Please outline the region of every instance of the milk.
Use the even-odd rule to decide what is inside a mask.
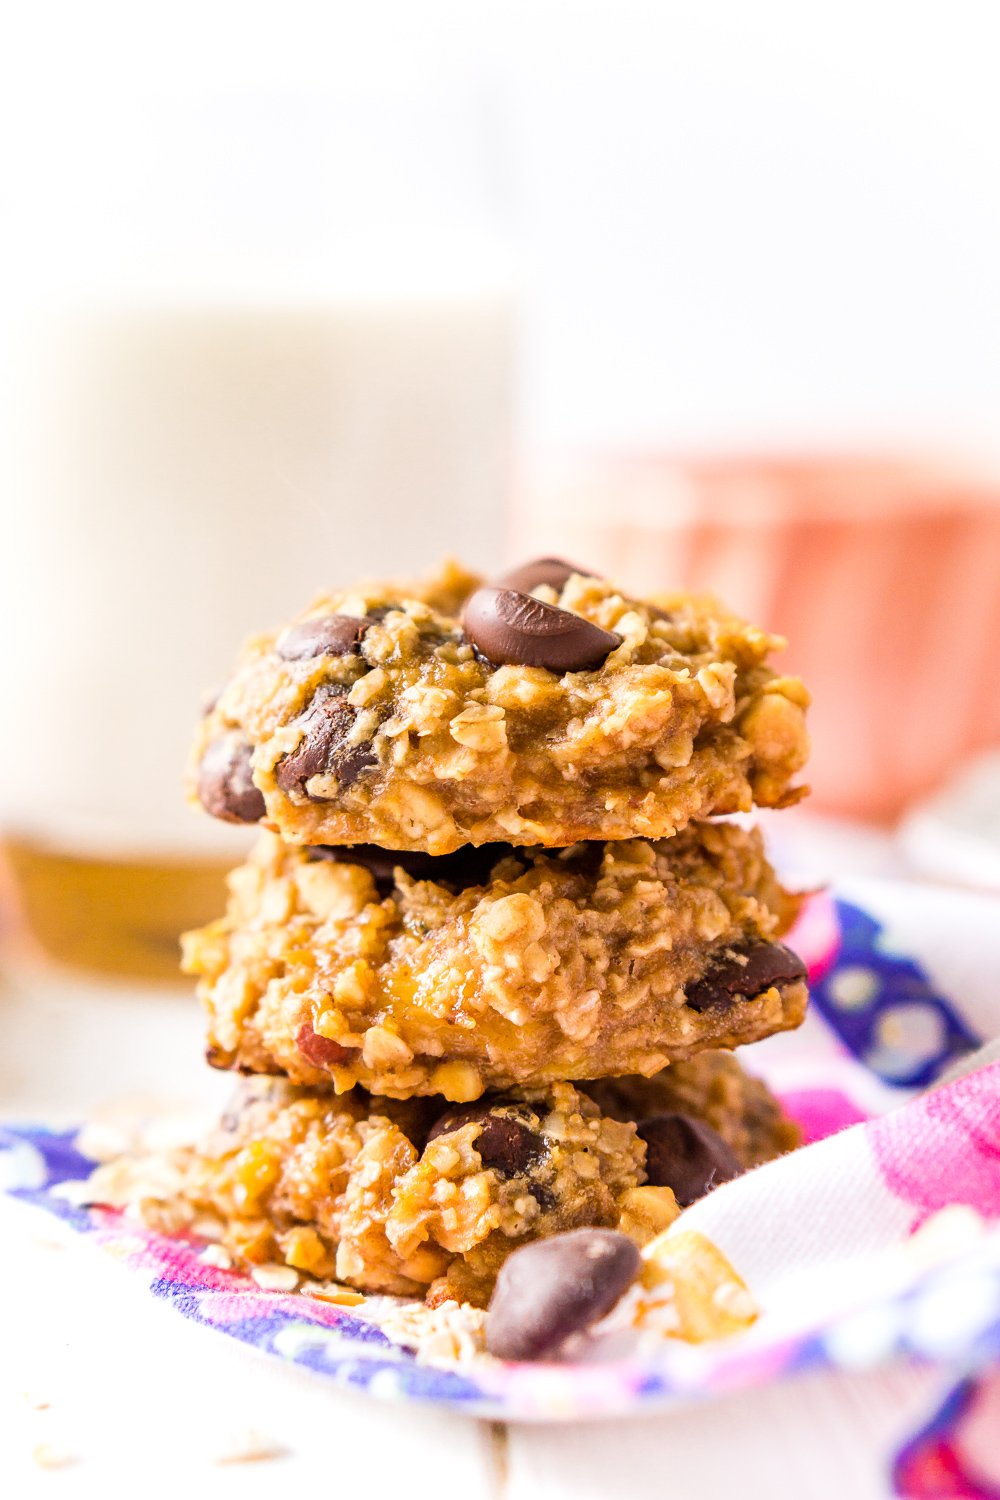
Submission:
[[[276,626],[320,592],[368,576],[406,575],[430,568],[448,551],[487,568],[499,558],[508,488],[511,340],[510,307],[500,290],[432,296],[348,296],[317,301],[133,301],[69,309],[31,328],[15,364],[2,478],[5,541],[0,568],[0,691],[5,723],[0,828],[30,928],[51,953],[92,967],[167,975],[175,970],[178,929],[219,914],[223,873],[245,850],[250,836],[190,810],[182,794],[182,771],[202,700],[224,681],[245,635]]]
[[[2,609],[5,639],[19,643],[0,663],[7,732],[0,813],[6,829],[76,850],[128,853],[187,850],[220,840],[217,828],[184,808],[179,779],[201,695],[221,684],[246,633],[275,626],[319,591],[368,575],[408,574],[431,566],[447,551],[487,567],[499,557],[507,489],[510,343],[509,305],[499,293],[435,299],[347,300],[316,305],[133,305],[67,313],[35,341],[20,370],[17,504],[9,506]]]

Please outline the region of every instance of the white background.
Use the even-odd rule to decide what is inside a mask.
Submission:
[[[7,10],[3,51],[3,186],[9,207],[4,298],[18,300],[32,278],[72,261],[80,243],[102,230],[93,194],[65,189],[73,152],[104,154],[109,172],[128,143],[128,126],[102,138],[95,122],[125,90],[182,101],[197,94],[273,90],[273,120],[290,120],[277,162],[257,150],[242,175],[247,191],[284,184],[280,213],[305,223],[303,200],[322,189],[323,153],[293,121],[304,94],[371,86],[388,127],[414,73],[451,99],[466,96],[471,134],[487,119],[493,155],[482,183],[459,186],[468,216],[488,202],[513,254],[524,296],[523,448],[634,438],[667,444],[960,443],[995,448],[1000,394],[1000,91],[996,86],[1000,9],[989,0],[857,0],[803,5],[795,0],[510,3],[224,4],[35,4]],[[311,252],[307,232],[291,243],[290,265]],[[101,163],[79,161],[68,177],[83,183]]]
[[[103,240],[111,254],[128,222],[121,206],[151,188],[115,100],[158,93],[175,102],[265,89],[279,103],[359,85],[375,89],[390,124],[412,73],[468,103],[469,132],[486,130],[489,149],[471,152],[483,174],[457,209],[502,244],[522,292],[521,451],[604,442],[704,445],[951,443],[996,449],[1000,391],[1000,8],[997,4],[724,0],[671,3],[376,4],[32,3],[5,10],[0,39],[0,318],[9,319]],[[124,1290],[111,1332],[103,1314],[118,1294],[117,1267],[90,1268],[46,1226],[8,1228],[1,1480],[11,1495],[176,1492],[250,1495],[302,1484],[367,1495],[708,1496],[748,1496],[884,1496],[887,1455],[931,1400],[933,1377],[904,1372],[778,1387],[673,1418],[580,1431],[516,1431],[498,1448],[482,1428],[429,1414],[390,1412],[278,1374]],[[69,1059],[89,1105],[130,1076],[138,1087],[180,1088],[197,1064],[197,1020],[182,998],[109,997],[104,1014],[78,991],[3,995],[11,1095],[38,1097],[40,1110],[76,1109],[75,1099],[42,1098],[54,1048]],[[322,186],[324,151],[294,128],[282,156],[242,158],[240,180],[257,203],[275,204],[297,230]],[[246,1428],[274,1441],[284,1456],[252,1466],[218,1464]],[[307,233],[280,235],[292,280],[317,254]],[[50,1473],[32,1455],[39,1444],[72,1461]],[[90,185],[116,184],[117,220]],[[178,132],[178,183],[191,141]]]

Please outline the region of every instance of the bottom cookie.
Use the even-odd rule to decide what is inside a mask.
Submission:
[[[334,1280],[365,1291],[423,1295],[433,1304],[452,1299],[484,1306],[506,1255],[524,1242],[583,1226],[620,1227],[642,1243],[665,1227],[685,1204],[741,1172],[797,1145],[798,1134],[764,1084],[746,1073],[728,1052],[706,1052],[649,1079],[620,1079],[577,1087],[563,1082],[486,1097],[473,1104],[446,1107],[434,1097],[393,1102],[354,1091],[340,1097],[260,1077],[242,1083],[217,1127],[201,1143],[154,1156],[139,1151],[98,1168],[91,1180],[91,1201],[130,1209],[160,1232],[202,1237],[245,1266],[282,1266],[314,1281]]]

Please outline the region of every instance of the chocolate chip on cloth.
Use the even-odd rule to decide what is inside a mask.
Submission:
[[[486,1323],[486,1345],[490,1354],[505,1360],[535,1360],[556,1354],[571,1336],[587,1329],[610,1311],[637,1276],[641,1263],[639,1251],[633,1240],[615,1230],[581,1229],[526,1245],[512,1253],[501,1268],[489,1306]]]
[[[242,733],[233,731],[209,743],[203,754],[198,768],[197,787],[199,799],[206,810],[214,816],[226,821],[240,823],[255,823],[265,815],[265,803],[263,795],[252,780],[252,745]]]
[[[589,840],[671,837],[692,819],[794,802],[804,793],[793,784],[807,754],[804,713],[809,698],[798,679],[778,675],[769,662],[783,642],[733,616],[712,600],[693,596],[634,598],[606,579],[543,557],[489,586],[452,565],[426,584],[362,584],[318,599],[299,622],[249,641],[234,674],[199,729],[194,767],[212,741],[236,731],[252,745],[254,776],[267,804],[266,822],[288,842],[312,845],[364,844],[437,856],[490,844],[562,847]]]
[[[647,1145],[646,1172],[649,1185],[671,1188],[680,1207],[687,1207],[712,1189],[741,1175],[743,1168],[732,1149],[722,1137],[703,1121],[677,1113],[659,1115],[639,1123],[638,1132]]]
[[[476,591],[467,602],[463,615],[463,624],[469,637],[489,661],[495,664],[518,664],[544,668],[561,674],[596,669],[622,642],[623,637],[599,627],[579,616],[516,589],[485,587]]]
[[[362,775],[378,764],[370,742],[354,744],[348,740],[357,717],[343,690],[335,687],[324,686],[319,688],[299,721],[303,735],[297,747],[277,763],[275,774],[278,786],[285,792],[323,800],[323,791],[314,792],[308,784],[316,777],[332,777],[340,788],[348,788]]]

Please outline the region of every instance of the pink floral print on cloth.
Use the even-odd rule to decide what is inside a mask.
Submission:
[[[596,1339],[582,1360],[535,1365],[465,1364],[444,1368],[421,1363],[361,1315],[296,1296],[264,1291],[245,1275],[209,1266],[195,1242],[163,1239],[107,1210],[74,1207],[62,1186],[86,1176],[90,1166],[69,1135],[30,1127],[0,1130],[0,1172],[26,1211],[47,1211],[109,1253],[181,1315],[338,1384],[407,1401],[428,1401],[484,1417],[574,1420],[707,1398],[807,1368],[858,1369],[905,1357],[935,1364],[955,1397],[899,1454],[895,1471],[897,1491],[920,1500],[943,1492],[927,1487],[950,1468],[978,1499],[995,1493],[973,1436],[996,1386],[1000,1350],[1000,1062],[981,1068],[925,1094],[903,1083],[968,1053],[976,1041],[957,1000],[895,945],[885,944],[880,923],[853,904],[823,898],[811,905],[796,935],[823,1001],[807,1031],[817,1050],[807,1059],[810,1084],[786,1093],[786,1103],[804,1124],[810,1145],[716,1190],[681,1216],[679,1228],[696,1227],[713,1237],[749,1282],[763,1315],[747,1333],[721,1343],[691,1346],[667,1338],[645,1339],[629,1350]],[[864,1119],[871,1101],[898,1105],[877,1119]],[[911,1066],[899,1053],[898,1038],[917,1041]],[[934,1026],[895,1026],[898,1016],[931,1018]],[[873,1066],[890,1064],[873,1086]]]
[[[985,1217],[1000,1218],[1000,1072],[996,1064],[914,1100],[905,1111],[893,1112],[870,1123],[867,1134],[884,1180],[892,1192],[917,1210],[912,1227],[916,1228],[936,1211],[953,1204],[966,1204]]]
[[[61,1185],[84,1176],[89,1165],[67,1136],[27,1130],[0,1133],[0,1143],[24,1184],[15,1195],[62,1218],[146,1279],[151,1291],[194,1320],[344,1383],[401,1399],[437,1401],[482,1416],[568,1419],[630,1410],[747,1386],[806,1367],[856,1368],[903,1356],[934,1361],[946,1369],[986,1370],[1000,1354],[1000,1207],[995,1166],[1000,1159],[1000,1062],[905,1104],[885,1119],[855,1125],[719,1188],[678,1220],[710,1232],[743,1271],[757,1255],[770,1272],[750,1279],[764,1314],[746,1336],[694,1347],[664,1338],[645,1340],[623,1358],[619,1341],[605,1355],[598,1339],[581,1362],[538,1366],[466,1364],[446,1370],[421,1364],[364,1318],[297,1297],[262,1291],[247,1277],[206,1265],[195,1243],[166,1240],[103,1209],[74,1208]],[[928,1216],[943,1199],[967,1215],[939,1246],[928,1240]],[[795,1220],[797,1237],[781,1231]]]

